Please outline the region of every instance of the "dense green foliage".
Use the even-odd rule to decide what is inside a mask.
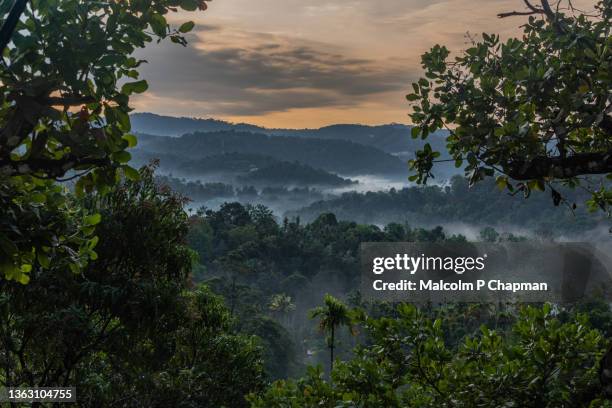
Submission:
[[[322,270],[328,274],[329,285],[333,279],[339,279],[349,286],[359,278],[357,263],[360,242],[405,241],[423,241],[432,242],[448,240],[466,240],[461,236],[446,236],[441,226],[430,230],[398,224],[390,224],[383,229],[373,225],[364,225],[346,221],[338,221],[333,213],[325,213],[309,224],[301,224],[299,219],[290,220],[286,219],[279,225],[271,211],[263,206],[244,206],[238,203],[225,203],[218,211],[206,210],[203,216],[195,216],[191,218],[192,226],[189,236],[189,244],[199,255],[202,271],[206,275],[222,274],[238,278],[244,283],[253,283],[270,295],[277,293],[295,294],[295,290],[305,290],[294,286],[294,281],[301,278],[314,279]]]
[[[555,181],[574,186],[581,183],[593,193],[588,205],[592,209],[601,208],[606,210],[612,199],[609,183],[589,183],[580,176],[595,174],[612,174],[612,125],[610,91],[612,87],[612,41],[611,37],[612,1],[598,0],[594,15],[576,14],[570,1],[568,13],[563,14],[561,4],[552,7],[547,0],[541,0],[533,4],[526,1],[529,17],[523,27],[523,36],[502,41],[498,35],[483,34],[482,40],[474,40],[472,45],[453,60],[449,60],[450,52],[446,47],[437,45],[421,57],[426,77],[413,84],[414,91],[407,98],[415,103],[411,117],[418,126],[413,129],[413,137],[427,137],[441,128],[452,128],[447,139],[449,152],[458,167],[464,166],[466,174],[472,183],[497,175],[497,184],[512,191],[520,190],[529,196],[530,191],[549,189],[556,205],[563,201],[563,195],[558,192]],[[439,154],[427,144],[410,164],[416,171],[413,179],[425,183]]]
[[[0,253],[0,272],[5,278],[27,283],[29,273],[36,268],[47,268],[51,263],[66,264],[78,272],[90,258],[95,260],[93,227],[100,216],[86,214],[70,205],[70,200],[52,180],[59,178],[81,176],[76,183],[77,192],[97,190],[106,192],[122,174],[128,177],[137,177],[137,172],[127,164],[131,155],[125,150],[136,145],[136,138],[130,134],[129,99],[131,94],[146,91],[147,81],[138,80],[138,66],[143,63],[130,55],[152,41],[168,37],[174,42],[186,44],[182,34],[191,30],[194,24],[188,21],[175,30],[168,26],[165,15],[172,11],[206,9],[206,0],[168,0],[105,2],[70,0],[20,0],[0,2],[0,23],[2,27],[0,70]]]
[[[256,334],[264,338],[266,352],[274,356],[272,360],[265,361],[267,371],[272,378],[283,378],[301,372],[303,363],[328,363],[330,342],[325,342],[318,327],[306,318],[308,309],[317,307],[326,292],[346,294],[358,287],[360,278],[358,257],[360,242],[407,241],[435,242],[450,241],[465,241],[465,237],[458,235],[448,236],[440,226],[430,230],[393,223],[382,229],[376,226],[337,220],[333,213],[322,214],[310,224],[303,224],[298,220],[285,220],[279,226],[270,210],[261,206],[244,206],[238,203],[226,203],[218,211],[208,210],[202,214],[191,217],[191,226],[188,238],[189,244],[199,255],[200,264],[196,267],[194,276],[197,281],[203,281],[226,299],[227,306],[237,319],[240,330],[247,334]],[[355,340],[347,330],[334,330],[334,356],[345,356]],[[331,325],[323,324],[324,332],[331,335],[330,329],[346,322],[343,317]],[[487,236],[496,235],[495,239],[519,239],[509,234],[502,235],[489,232]],[[268,336],[264,336],[260,329],[263,324],[268,326]],[[282,327],[273,327],[268,319],[273,320]]]
[[[155,177],[152,166],[138,172],[128,164],[136,139],[131,133],[129,96],[147,90],[132,53],[152,41],[167,38],[183,46],[192,21],[171,29],[168,12],[206,10],[206,0],[132,0],[128,1],[20,0],[1,2],[0,123],[0,387],[76,387],[79,407],[399,407],[591,407],[606,406],[598,378],[611,378],[609,367],[599,363],[612,330],[610,305],[594,300],[577,306],[457,305],[440,307],[366,302],[356,290],[359,280],[359,247],[362,242],[465,242],[465,235],[449,235],[432,221],[464,221],[484,226],[510,222],[526,228],[557,232],[580,231],[596,226],[601,219],[579,213],[571,220],[536,197],[520,205],[484,182],[468,194],[466,179],[454,178],[448,187],[413,188],[385,193],[349,194],[304,210],[311,222],[305,224],[296,217],[279,222],[269,207],[226,202],[217,210],[184,211],[188,200],[172,189],[203,200],[225,196],[248,199],[291,194],[298,200],[320,194],[307,188],[236,186],[185,182],[169,176]],[[465,154],[471,183],[493,174],[498,165],[511,176],[528,182],[518,186],[527,194],[555,178],[573,178],[563,170],[530,176],[543,167],[517,167],[517,159],[551,163],[550,149],[557,149],[563,169],[584,171],[565,162],[608,152],[609,40],[610,0],[601,0],[599,18],[566,17],[541,9],[548,21],[529,20],[523,39],[501,44],[496,36],[486,36],[447,70],[445,49],[437,47],[423,58],[427,77],[444,89],[430,90],[430,80],[420,80],[411,99],[421,101],[413,116],[425,138],[448,121],[458,124],[449,137],[450,154],[460,162]],[[397,156],[403,126],[366,127],[346,125],[313,130],[264,129],[215,121],[189,121],[188,127],[208,126],[213,133],[195,133],[176,138],[144,136],[140,158],[163,155],[178,169],[247,173],[246,182],[343,185],[346,180],[326,172],[392,174],[403,173],[404,165]],[[413,164],[424,182],[437,155],[428,143]],[[480,230],[480,239],[491,242],[526,239],[488,227]],[[383,227],[341,219],[374,214],[394,220]],[[553,200],[581,200],[582,195],[553,190]],[[609,203],[609,192],[604,188],[594,194],[593,206]],[[330,362],[329,372],[307,366]],[[496,185],[512,188],[503,176]]]
[[[125,181],[104,196],[88,196],[79,203],[87,209],[100,212],[103,218],[97,229],[99,240],[96,258],[77,276],[62,264],[53,263],[46,269],[36,269],[31,272],[31,282],[26,285],[0,279],[0,385],[5,386],[77,386],[80,406],[165,407],[169,406],[194,407],[244,406],[244,393],[257,391],[263,384],[260,348],[255,338],[235,334],[233,321],[222,300],[202,285],[191,289],[190,276],[193,254],[185,244],[189,221],[183,209],[184,200],[168,189],[160,188],[154,183],[151,169],[143,169],[140,182]]]
[[[521,307],[515,321],[503,328],[496,329],[483,324],[477,333],[468,335],[453,344],[448,338],[448,331],[452,330],[458,316],[443,309],[432,312],[424,311],[410,305],[400,304],[386,317],[362,317],[359,321],[366,335],[366,341],[354,350],[354,358],[335,364],[330,380],[326,380],[321,369],[310,368],[306,376],[298,380],[279,381],[271,385],[264,395],[251,395],[252,407],[475,407],[594,407],[611,406],[602,397],[598,381],[598,359],[604,354],[607,344],[599,330],[591,328],[586,315],[574,314],[569,321],[561,321],[551,306],[537,307]]]

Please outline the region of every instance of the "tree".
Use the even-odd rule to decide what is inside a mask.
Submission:
[[[500,235],[494,228],[490,227],[485,227],[487,228],[482,229],[479,234],[480,240],[484,242],[497,242],[500,237]]]
[[[225,406],[248,407],[245,394],[261,391],[264,384],[264,374],[262,352],[259,339],[255,336],[236,334],[233,329],[234,322],[221,297],[214,294],[204,285],[183,294],[188,302],[187,312],[183,321],[176,333],[170,336],[170,340],[175,342],[176,351],[164,368],[154,375],[155,392],[147,391],[150,402],[140,401],[140,406],[166,407],[170,406],[214,408]]]
[[[324,298],[324,306],[320,306],[311,310],[309,313],[309,317],[313,319],[319,318],[319,327],[322,332],[329,333],[328,346],[330,350],[330,370],[332,370],[334,365],[334,359],[335,339],[336,329],[342,326],[346,326],[352,328],[351,323],[351,319],[348,307],[339,300],[327,293]]]
[[[452,335],[454,317],[442,310],[434,317],[412,305],[398,304],[390,313],[378,318],[365,316],[361,321],[367,340],[365,344],[357,347],[351,360],[340,362],[334,366],[330,381],[326,381],[321,370],[311,368],[302,379],[275,382],[262,394],[249,396],[253,407],[398,407],[534,407],[611,407],[610,401],[605,401],[598,379],[598,361],[608,346],[600,332],[590,326],[586,315],[572,313],[571,318],[564,322],[559,319],[550,304],[540,307],[522,306],[514,323],[508,330],[494,330],[484,324],[475,332],[467,334],[453,344],[447,338]]]
[[[587,176],[612,174],[612,100],[610,95],[612,56],[610,41],[612,1],[599,0],[592,15],[579,13],[568,0],[569,13],[561,13],[559,4],[554,11],[547,0],[541,0],[537,6],[525,0],[526,11],[499,14],[502,18],[517,15],[529,16],[523,27],[523,38],[511,38],[504,42],[495,34],[482,34],[482,40],[472,40],[472,46],[451,61],[447,47],[437,45],[421,57],[426,76],[412,84],[414,92],[406,97],[414,103],[411,117],[416,126],[412,130],[412,136],[426,139],[438,129],[448,129],[447,145],[449,154],[457,167],[463,166],[472,184],[488,177],[497,176],[497,185],[512,192],[521,191],[527,196],[534,190],[550,190],[555,206],[565,200],[555,185],[581,186],[591,192],[592,197],[587,203],[590,209],[607,209],[612,202],[612,192],[602,176],[587,180]],[[441,155],[427,143],[410,164],[416,172],[411,179],[424,184],[432,175],[432,167]]]
[[[99,258],[89,263],[79,275],[60,265],[52,264],[48,269],[34,269],[29,285],[0,279],[0,386],[76,386],[79,390],[79,404],[84,406],[155,407],[179,406],[192,407],[246,406],[243,395],[260,389],[263,384],[263,371],[260,346],[254,337],[236,334],[230,314],[219,297],[203,286],[191,288],[190,273],[195,254],[186,245],[189,219],[183,208],[185,200],[170,190],[159,186],[154,182],[152,168],[143,168],[137,181],[126,180],[104,195],[92,194],[79,201],[81,206],[100,209],[102,217],[97,229],[100,242],[97,248]]]
[[[94,214],[82,214],[70,204],[55,181],[77,178],[76,191],[108,191],[121,174],[133,178],[138,176],[137,171],[127,165],[131,155],[125,150],[136,145],[136,138],[130,134],[129,105],[130,95],[147,90],[147,82],[138,78],[138,67],[144,62],[131,56],[134,51],[152,41],[167,38],[176,43],[187,44],[183,34],[193,29],[193,22],[187,22],[176,28],[170,28],[165,16],[172,11],[206,9],[206,0],[167,0],[102,2],[73,0],[15,0],[0,3],[0,52],[0,167],[0,271],[6,278],[28,283],[27,274],[35,268],[47,268],[51,262],[63,262],[77,272],[91,259],[95,259],[93,226],[99,217]]]
[[[270,299],[269,310],[275,315],[280,318],[281,321],[285,321],[288,315],[295,310],[295,305],[292,301],[292,297],[283,293],[278,294],[274,294]]]

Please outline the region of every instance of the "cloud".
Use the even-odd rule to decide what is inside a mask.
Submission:
[[[166,43],[151,46],[141,55],[150,62],[142,70],[143,77],[150,81],[151,92],[160,97],[202,102],[206,109],[203,115],[222,116],[249,116],[301,108],[348,107],[357,105],[370,96],[407,87],[411,77],[405,66],[394,60],[377,60],[344,56],[331,45],[302,40],[280,35],[226,30],[218,26],[209,25],[203,30],[198,30],[190,39],[190,47],[184,48]]]
[[[150,92],[133,101],[138,109],[176,115],[213,116],[235,121],[248,121],[267,126],[319,126],[337,121],[374,123],[406,122],[409,108],[404,96],[421,73],[420,56],[435,44],[443,44],[456,53],[467,47],[466,31],[476,35],[484,32],[497,32],[504,38],[519,35],[524,17],[501,19],[496,18],[498,12],[523,9],[524,5],[520,0],[288,0],[222,0],[213,2],[205,13],[179,13],[168,16],[173,25],[189,19],[195,20],[197,29],[187,49],[165,43],[148,47],[141,56],[151,62],[142,71],[150,83]],[[588,9],[593,5],[592,0],[573,0],[575,6]]]

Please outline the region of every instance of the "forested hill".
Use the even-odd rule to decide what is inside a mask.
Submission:
[[[304,186],[348,186],[355,183],[354,181],[340,177],[320,169],[315,169],[310,166],[294,162],[278,162],[266,167],[254,170],[238,178],[246,183],[251,183],[255,185],[284,186],[291,185]]]
[[[172,156],[180,157],[182,162],[204,159],[211,156],[229,153],[243,153],[265,155],[281,161],[298,162],[317,168],[336,173],[352,175],[359,174],[407,174],[407,164],[404,160],[372,147],[344,140],[331,139],[327,140],[310,138],[301,138],[285,136],[271,136],[259,133],[228,131],[189,133],[176,138],[140,135],[137,154]]]
[[[262,132],[266,129],[254,125],[242,124],[234,124],[220,120],[210,119],[201,119],[193,118],[164,116],[151,113],[136,113],[131,115],[130,114],[132,130],[141,133],[153,134],[163,136],[180,136],[187,133],[198,132],[208,132],[228,130],[234,130],[258,132]]]
[[[565,206],[555,207],[549,194],[535,192],[526,200],[521,195],[511,196],[497,188],[493,181],[480,183],[469,189],[467,179],[458,176],[453,178],[449,186],[445,187],[434,186],[412,187],[384,192],[370,192],[364,193],[350,192],[334,199],[316,202],[298,211],[287,213],[291,217],[299,216],[302,220],[309,221],[316,219],[321,213],[334,213],[339,219],[360,222],[382,224],[390,222],[406,222],[410,224],[426,227],[438,225],[459,224],[475,226],[489,226],[518,228],[542,234],[579,234],[606,225],[601,215],[587,212],[583,203],[588,198],[587,194],[579,191],[568,191],[564,193],[569,203],[576,202],[581,204],[573,213]]]
[[[411,139],[411,126],[399,124],[391,124],[376,126],[370,126],[354,124],[340,124],[328,126],[317,129],[270,129],[248,124],[234,124],[220,120],[162,116],[150,113],[137,113],[131,115],[132,127],[135,132],[167,136],[180,136],[187,133],[199,132],[234,131],[259,133],[277,136],[285,136],[304,137],[320,139],[333,139],[346,140],[361,144],[375,147],[388,153],[397,154],[414,151],[423,146],[424,142],[419,139]],[[446,132],[438,132],[436,137],[430,137],[429,144],[442,151],[445,143]]]

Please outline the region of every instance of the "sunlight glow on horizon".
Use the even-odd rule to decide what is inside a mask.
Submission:
[[[137,112],[151,112],[164,115],[219,119],[280,128],[311,128],[337,123],[381,124],[386,123],[411,123],[408,114],[411,107],[404,97],[421,74],[420,55],[436,44],[444,44],[454,53],[466,48],[466,34],[496,33],[505,38],[519,35],[524,17],[497,19],[496,13],[523,9],[523,2],[516,0],[383,0],[376,2],[365,0],[316,0],[306,3],[299,0],[261,0],[255,3],[250,0],[220,0],[212,2],[205,13],[179,13],[168,18],[173,24],[193,19],[197,25],[187,48],[171,44],[151,45],[137,56],[150,62],[142,66],[142,77],[150,82],[149,93],[133,98],[132,104]],[[588,9],[592,1],[580,0],[575,5]]]

